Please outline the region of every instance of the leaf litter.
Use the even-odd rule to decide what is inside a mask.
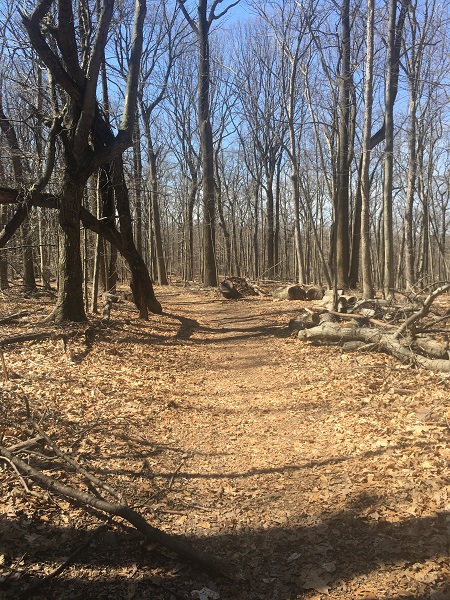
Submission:
[[[450,598],[450,478],[449,457],[450,379],[445,375],[408,367],[383,354],[345,354],[339,348],[302,343],[290,336],[287,325],[304,303],[298,302],[273,303],[265,297],[226,302],[207,289],[174,287],[156,289],[166,313],[139,322],[129,301],[116,304],[110,322],[97,327],[93,344],[88,348],[82,335],[69,338],[65,351],[61,340],[49,339],[5,346],[4,355],[8,378],[3,372],[1,415],[2,444],[9,447],[28,437],[24,396],[28,399],[34,416],[60,446],[96,475],[126,494],[129,503],[154,526],[186,537],[191,543],[244,569],[246,580],[236,582],[210,576],[114,520],[67,568],[33,596],[39,598],[151,598],[294,599]],[[0,516],[0,593],[11,599],[58,567],[102,523],[100,516],[53,494],[27,495],[15,473],[2,461]],[[24,309],[32,314],[0,329],[2,338],[41,329],[40,318],[50,311],[50,304],[26,301],[6,290],[2,307],[5,315]],[[34,453],[28,459],[69,484],[76,474],[62,471],[59,461]]]

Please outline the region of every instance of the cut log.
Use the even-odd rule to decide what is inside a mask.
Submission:
[[[219,284],[219,289],[221,293],[225,298],[230,299],[239,299],[243,297],[241,293],[237,290],[234,284],[229,278]]]
[[[317,313],[313,313],[309,314],[303,315],[290,320],[288,326],[290,332],[296,331],[300,331],[306,329],[317,326],[320,322],[320,315]]]
[[[227,294],[231,285],[241,296],[236,296],[234,291],[231,299],[237,299],[241,297],[254,296],[260,296],[269,295],[265,292],[256,285],[249,282],[246,278],[230,276],[225,279],[220,285],[219,283],[219,289],[225,297],[229,297]]]
[[[298,340],[307,341],[337,342],[341,344],[352,341],[361,341],[367,344],[373,344],[376,349],[391,355],[403,362],[427,369],[445,372],[450,372],[450,360],[431,358],[418,354],[412,349],[410,341],[396,338],[396,332],[391,333],[384,331],[362,327],[344,327],[335,323],[324,323],[316,327],[298,332]]]
[[[343,352],[354,352],[361,351],[365,350],[366,351],[374,349],[375,346],[372,344],[366,344],[365,342],[361,341],[353,340],[355,341],[350,341],[343,343],[342,348]]]
[[[339,313],[334,314],[331,312],[326,311],[326,312],[321,313],[319,316],[319,324],[328,323],[333,323],[337,322],[338,319],[336,315]]]
[[[306,289],[306,300],[312,301],[313,300],[320,300],[323,298],[325,291],[323,288],[317,287],[311,287]]]
[[[420,353],[424,354],[430,357],[438,359],[449,359],[449,352],[447,344],[443,344],[431,339],[427,338],[417,338],[412,344],[412,349]]]
[[[300,285],[296,284],[295,285],[287,286],[280,287],[275,289],[272,295],[274,300],[278,301],[285,300],[306,300],[306,292],[304,287]]]
[[[107,302],[118,303],[120,299],[120,297],[116,294],[115,294],[108,292],[104,292],[102,296],[104,301]]]

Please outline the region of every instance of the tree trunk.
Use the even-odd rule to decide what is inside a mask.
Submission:
[[[152,210],[154,239],[156,252],[156,256],[157,278],[159,285],[168,285],[167,273],[164,255],[161,223],[159,203],[157,169],[157,157],[155,151],[154,153],[153,145],[148,133],[148,144],[149,166],[150,183]]]
[[[341,71],[339,79],[340,94],[339,107],[339,131],[338,160],[337,189],[335,220],[336,283],[339,288],[348,288],[350,264],[349,243],[349,162],[350,139],[349,135],[350,119],[350,98],[351,76],[350,53],[350,0],[343,0],[341,11]]]
[[[368,12],[367,19],[367,41],[366,74],[364,94],[365,111],[364,116],[363,147],[363,152],[361,170],[361,233],[360,237],[361,243],[361,261],[362,271],[363,293],[363,298],[373,298],[374,294],[371,267],[370,238],[370,186],[369,169],[370,165],[372,114],[373,102],[373,64],[374,42],[374,0],[367,0],[367,7]]]
[[[62,187],[62,193],[58,218],[59,259],[58,266],[58,272],[59,276],[57,302],[55,308],[47,318],[48,321],[54,321],[58,323],[65,321],[83,322],[87,320],[85,310],[83,298],[83,274],[80,247],[80,212],[84,189],[87,181],[77,172],[71,173],[66,165]]]
[[[416,185],[417,167],[416,142],[417,95],[415,87],[416,84],[414,80],[410,82],[409,119],[408,146],[408,181],[405,205],[404,224],[405,246],[405,266],[406,288],[413,289],[416,280],[415,273],[414,240],[413,217],[413,208]]]
[[[194,280],[194,238],[193,215],[199,185],[197,171],[193,168],[191,171],[191,180],[187,208],[187,221],[186,225],[187,231],[187,280]]]
[[[215,255],[215,219],[216,215],[215,196],[214,161],[213,135],[210,114],[210,58],[209,35],[210,24],[207,17],[207,0],[199,0],[198,5],[198,29],[199,51],[198,103],[198,108],[203,178],[203,242],[204,246],[203,269],[203,280],[206,285],[213,287],[218,286]]]
[[[135,303],[139,310],[139,316],[144,319],[148,319],[148,310],[157,314],[162,314],[162,309],[154,294],[152,282],[146,265],[142,257],[138,252],[134,243],[132,222],[130,209],[128,192],[124,178],[122,155],[115,159],[111,174],[120,226],[120,233],[122,244],[121,253],[128,263],[131,273],[131,287],[133,294]]]
[[[270,164],[266,164],[266,217],[267,221],[266,238],[266,244],[267,262],[265,266],[265,271],[270,280],[274,278],[274,195],[273,191],[274,171],[275,164],[271,156],[269,158]]]
[[[0,251],[0,289],[4,290],[9,288],[8,273],[8,263],[6,258],[6,254],[4,251]],[[7,214],[8,208],[4,205],[0,205],[0,226],[4,227],[8,221]]]
[[[142,217],[142,169],[141,146],[141,140],[138,115],[136,115],[133,139],[133,182],[135,201],[136,218],[135,227],[135,232],[136,248],[141,255],[143,248],[142,243],[142,232],[143,228]]]

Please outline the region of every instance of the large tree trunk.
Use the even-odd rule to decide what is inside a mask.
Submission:
[[[359,186],[359,192],[361,196],[361,233],[360,237],[361,245],[361,258],[363,290],[363,298],[373,298],[374,294],[371,267],[370,238],[370,184],[369,169],[370,165],[372,114],[373,100],[373,63],[374,41],[374,0],[368,0],[367,5],[368,12],[367,21],[367,41],[366,74],[364,94],[365,111],[364,116],[363,147],[363,152],[361,170],[361,186]]]
[[[349,248],[349,163],[350,141],[349,133],[350,127],[350,96],[351,76],[350,53],[350,0],[343,0],[341,11],[341,71],[339,80],[340,84],[339,115],[339,137],[338,160],[337,189],[335,217],[335,244],[336,284],[338,288],[347,288],[349,283],[350,257]]]
[[[62,184],[62,193],[58,218],[59,259],[58,266],[58,293],[56,306],[47,319],[55,322],[72,321],[78,322],[87,320],[83,298],[83,274],[80,247],[80,211],[86,180],[77,172],[71,173],[68,167],[66,167]]]
[[[210,115],[210,58],[209,35],[210,24],[207,17],[207,0],[199,0],[198,5],[198,24],[199,58],[198,97],[198,107],[201,149],[203,176],[203,234],[204,254],[203,275],[204,283],[215,288],[218,284],[215,254],[215,221],[216,217],[215,194],[214,160],[213,136]]]

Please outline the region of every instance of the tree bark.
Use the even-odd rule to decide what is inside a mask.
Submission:
[[[218,283],[215,256],[215,221],[216,215],[213,138],[210,114],[210,48],[209,35],[210,23],[207,17],[207,0],[199,0],[197,10],[198,16],[199,66],[198,91],[198,109],[203,177],[202,181],[203,191],[203,233],[204,255],[203,273],[204,283],[209,286],[216,287]]]
[[[158,186],[157,163],[157,156],[154,150],[149,131],[147,132],[148,140],[148,147],[149,169],[151,202],[152,206],[153,228],[156,254],[157,278],[159,285],[168,285],[167,273],[164,255],[162,229],[161,224],[160,207]]]
[[[395,63],[395,32],[397,0],[390,0],[388,35],[387,46],[387,67],[385,97],[385,129],[386,133],[385,146],[384,169],[383,204],[384,261],[383,293],[386,299],[394,295],[394,252],[393,229],[393,161],[394,139],[394,104],[395,98],[393,82],[393,73],[398,67]]]
[[[369,171],[370,165],[372,116],[373,100],[373,64],[374,42],[374,0],[368,0],[367,5],[368,14],[367,19],[366,68],[364,94],[364,106],[365,104],[363,139],[363,151],[361,171],[361,233],[360,237],[361,243],[361,261],[362,271],[363,293],[363,298],[373,298],[374,294],[371,267],[370,236],[370,182]]]
[[[340,92],[339,105],[339,129],[337,191],[335,213],[335,234],[336,270],[335,279],[338,288],[348,288],[349,282],[350,259],[349,240],[349,173],[350,165],[349,161],[350,151],[350,92],[352,81],[350,58],[350,0],[343,0],[341,8],[341,70],[339,78],[339,88]]]

